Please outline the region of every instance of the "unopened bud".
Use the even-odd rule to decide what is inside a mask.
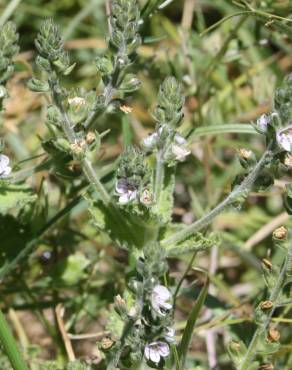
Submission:
[[[151,205],[151,204],[153,201],[153,196],[151,192],[147,189],[145,189],[142,193],[140,197],[140,202],[145,205],[147,206]]]
[[[243,148],[240,148],[238,152],[240,162],[243,167],[244,168],[248,168],[249,166],[253,166],[256,162],[256,158],[254,154],[251,150]]]
[[[101,344],[101,349],[105,351],[106,351],[112,348],[115,342],[110,338],[108,337],[106,337],[102,339]]]
[[[262,301],[259,306],[261,310],[267,310],[273,307],[273,305],[274,305],[272,301],[266,300],[268,301]]]
[[[71,106],[77,110],[79,110],[82,106],[86,105],[86,100],[84,98],[76,96],[77,97],[72,98],[69,98],[68,101],[69,105]]]
[[[82,141],[76,142],[75,143],[70,145],[70,149],[71,149],[73,155],[77,157],[78,159],[82,159],[83,155],[84,157],[85,152],[84,150],[86,143],[83,139]]]
[[[95,141],[95,135],[94,133],[90,131],[90,132],[87,133],[86,138],[86,142],[89,146],[90,145]]]
[[[273,231],[273,237],[276,239],[281,240],[285,239],[288,233],[288,231],[286,227],[282,226]]]
[[[128,114],[132,112],[132,108],[131,107],[126,105],[122,105],[121,107],[120,105],[120,110],[126,114]]]
[[[268,336],[267,339],[271,342],[278,342],[280,339],[280,332],[277,330],[273,328],[270,328],[268,332]]]
[[[253,153],[252,152],[252,151],[247,149],[241,148],[240,150],[239,148],[239,153],[240,157],[246,160],[250,159],[251,158]]]
[[[285,158],[284,163],[287,167],[292,167],[292,155],[288,153]]]
[[[269,259],[264,258],[262,261],[263,265],[269,269],[272,269],[272,265],[271,261],[267,260]]]

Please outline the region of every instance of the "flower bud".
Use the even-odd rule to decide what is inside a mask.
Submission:
[[[253,152],[250,150],[244,148],[240,148],[238,152],[239,156],[240,164],[241,162],[242,167],[246,169],[255,165],[256,161],[256,158]]]
[[[85,152],[84,148],[86,144],[84,140],[79,142],[75,142],[75,143],[70,145],[70,148],[72,152],[73,156],[80,160],[84,158]]]
[[[38,79],[34,78],[33,78],[28,81],[27,85],[30,90],[37,92],[48,92],[50,89],[49,84]]]
[[[86,142],[89,146],[90,144],[91,146],[92,142],[93,144],[96,138],[94,133],[90,131],[89,131],[86,136]]]
[[[272,264],[269,260],[264,258],[262,261],[263,265],[270,270],[272,269]]]
[[[100,346],[103,351],[107,351],[111,349],[114,345],[115,343],[111,338],[107,337],[106,337],[102,339],[101,344]]]
[[[139,87],[140,86],[140,82],[136,75],[132,74],[127,74],[125,78],[123,80],[120,86],[120,89],[126,92],[132,92],[136,91]]]
[[[268,310],[272,308],[274,304],[272,301],[266,300],[268,301],[262,301],[259,306],[261,310]]]
[[[110,59],[106,56],[100,56],[96,58],[96,66],[98,71],[102,76],[111,74],[113,70],[113,67]]]
[[[286,238],[286,237],[288,233],[288,231],[286,227],[282,226],[280,227],[275,230],[274,229],[273,235],[274,239],[281,240],[287,239]]]
[[[270,328],[268,332],[268,334],[267,339],[271,342],[278,342],[280,339],[280,332],[277,330],[273,328]]]

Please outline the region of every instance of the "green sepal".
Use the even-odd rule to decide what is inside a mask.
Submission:
[[[36,78],[33,78],[28,81],[27,85],[30,90],[36,92],[49,92],[50,90],[49,84],[46,81],[42,81]]]

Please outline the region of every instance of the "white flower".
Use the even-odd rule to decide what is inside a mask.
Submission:
[[[6,155],[0,154],[0,179],[2,179],[8,177],[11,172],[11,167],[9,165],[10,160],[9,159]]]
[[[151,361],[156,364],[158,364],[162,358],[168,357],[170,353],[170,349],[168,344],[164,342],[160,341],[156,341],[148,344],[145,346],[144,353],[146,359]]]
[[[174,144],[173,144],[171,148],[172,150],[173,155],[174,155],[176,160],[181,161],[181,162],[185,160],[186,156],[187,156],[191,153],[190,150],[187,149],[178,145]]]
[[[171,294],[167,288],[161,285],[156,285],[153,289],[151,296],[151,303],[154,310],[158,313],[163,316],[165,316],[167,312],[171,310],[172,306],[173,305],[168,302],[171,300]]]
[[[292,150],[292,125],[278,131],[276,135],[277,142],[280,147],[286,151],[291,152]]]
[[[179,145],[186,145],[187,141],[186,140],[181,134],[177,133],[176,133],[174,137],[175,142]]]
[[[175,330],[174,329],[170,327],[166,327],[166,330],[164,335],[164,339],[169,343],[174,343],[175,341],[175,337],[174,339],[175,334]]]
[[[268,131],[267,130],[267,126],[270,122],[270,117],[268,115],[264,114],[257,120],[257,125],[260,130],[264,132]]]
[[[120,179],[119,179],[116,184],[116,191],[119,195],[119,203],[122,204],[126,204],[133,200],[137,197],[137,189],[131,184],[130,184],[128,180],[124,178]]]
[[[83,106],[86,105],[86,100],[84,98],[76,96],[77,97],[71,98],[69,98],[68,101],[69,105],[72,106],[78,110]]]
[[[152,149],[156,146],[158,139],[158,134],[155,132],[149,135],[145,138],[142,141],[143,146],[147,149],[151,150]]]

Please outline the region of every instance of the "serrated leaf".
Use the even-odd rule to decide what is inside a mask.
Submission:
[[[13,185],[2,183],[0,183],[0,214],[4,215],[9,213],[11,211],[16,211],[17,213],[22,210],[26,206],[30,206],[36,201],[37,197],[31,188],[26,185]]]
[[[83,196],[87,201],[89,205],[89,210],[92,216],[97,227],[102,231],[106,232],[113,241],[118,245],[123,248],[127,248],[131,247],[134,243],[136,247],[143,246],[144,238],[144,229],[136,224],[132,224],[128,214],[121,209],[117,209],[112,206],[105,206],[100,200],[92,201],[92,198],[88,194]]]
[[[206,237],[201,233],[197,233],[174,245],[169,245],[165,247],[167,251],[167,256],[177,256],[184,253],[189,253],[191,252],[205,250],[210,248],[217,244],[217,246],[220,242],[219,236],[215,234],[211,234]],[[170,226],[166,227],[161,230],[160,236],[160,240],[167,239],[169,238],[177,232],[181,230],[183,226],[180,224],[173,224]]]

